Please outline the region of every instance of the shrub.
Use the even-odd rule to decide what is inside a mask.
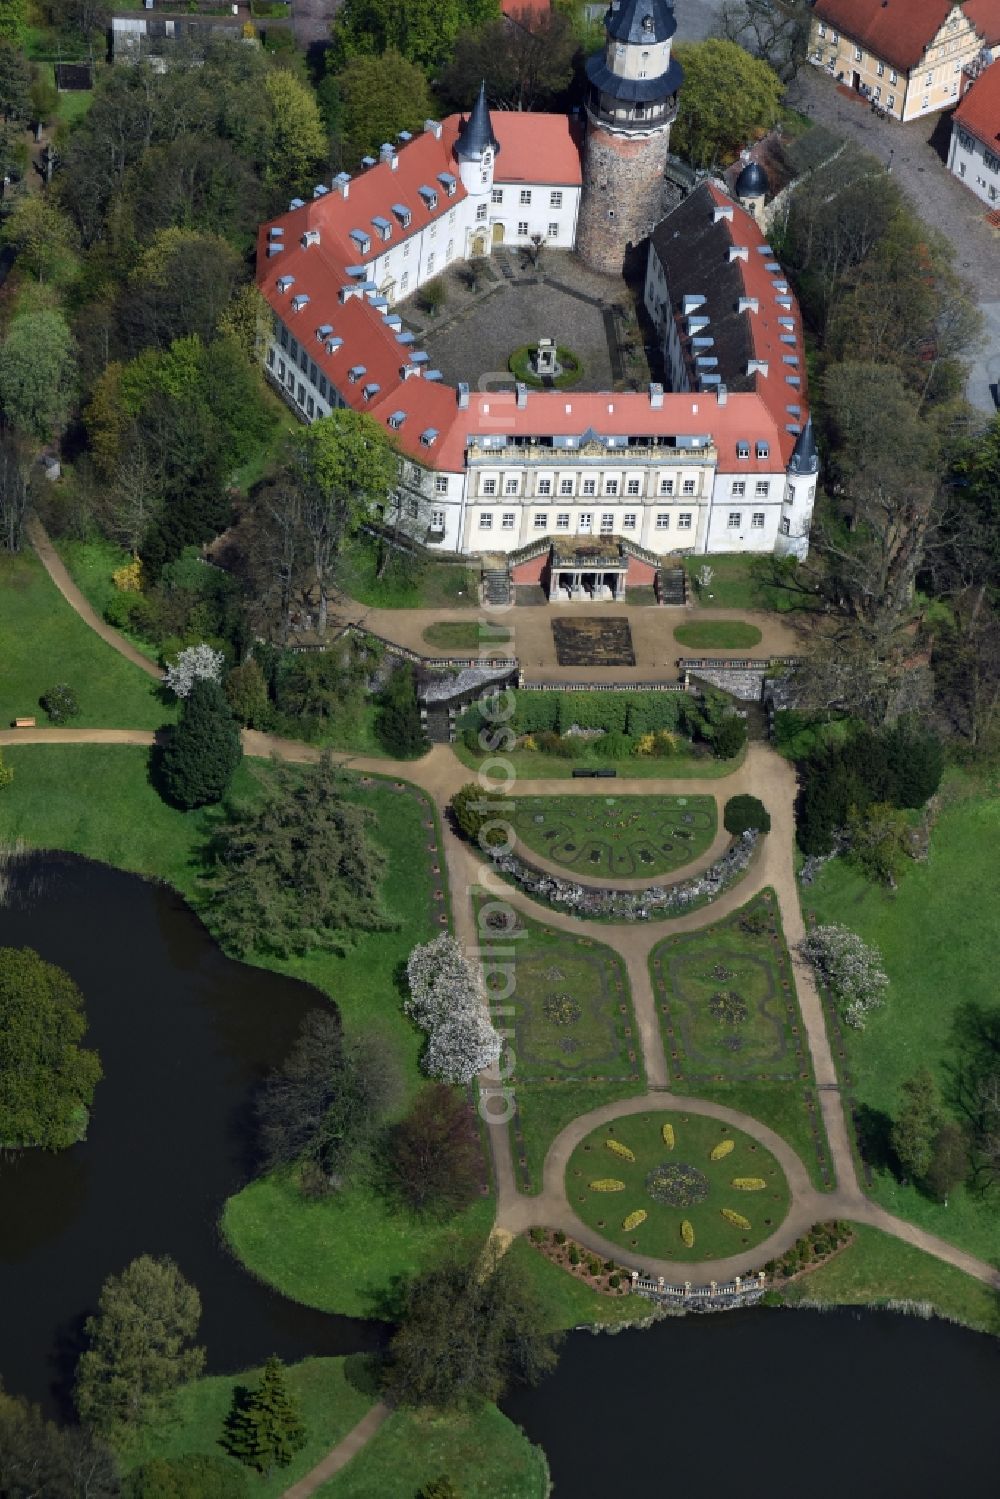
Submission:
[[[673,1150],[675,1146],[675,1133],[673,1124],[666,1122],[662,1125],[661,1132],[663,1142],[667,1149]]]
[[[881,956],[876,948],[867,945],[856,933],[835,923],[816,927],[808,933],[800,948],[804,957],[813,965],[822,981],[826,984],[846,1023],[859,1030],[863,1029],[869,1012],[883,1004],[889,980],[881,966]]]
[[[189,697],[196,681],[207,680],[218,684],[221,680],[224,663],[223,651],[213,649],[210,645],[203,643],[182,649],[175,660],[167,664],[164,678],[165,684],[180,699]]]
[[[40,696],[40,703],[52,724],[61,724],[78,715],[80,711],[77,696],[71,687],[65,683],[60,683]]]
[[[601,1272],[602,1268],[602,1262],[598,1256],[590,1255],[587,1261],[587,1268],[591,1276],[597,1277]]]
[[[237,721],[244,726],[259,729],[267,727],[270,717],[270,705],[264,672],[253,657],[229,670],[224,683],[224,693]]]
[[[553,1234],[554,1242],[558,1245],[563,1245],[566,1241],[566,1235],[564,1231],[558,1230]]]
[[[616,1273],[612,1273],[609,1277],[609,1287],[612,1289],[618,1289],[621,1283],[621,1279],[620,1275]]]
[[[749,1231],[752,1226],[750,1220],[737,1212],[729,1208],[721,1208],[721,1214],[726,1221],[732,1225],[744,1231]]]
[[[735,1147],[734,1139],[728,1138],[719,1142],[711,1151],[710,1155],[711,1161],[718,1161],[723,1159],[731,1153]]]
[[[185,1454],[177,1457],[154,1459],[132,1472],[125,1481],[123,1492],[127,1499],[241,1499],[248,1493],[246,1476],[227,1458],[197,1454]]]
[[[747,730],[745,721],[734,712],[725,716],[716,728],[711,742],[714,755],[721,759],[734,758],[743,750],[747,742]]]
[[[124,592],[113,595],[106,604],[104,611],[104,619],[116,629],[130,629],[138,633],[149,633],[151,611],[149,599],[142,594]]]
[[[771,920],[768,911],[758,905],[745,911],[739,918],[739,928],[748,935],[761,935],[767,932],[771,926]]]
[[[501,846],[508,840],[502,812],[495,810],[496,798],[488,798],[481,787],[475,783],[467,783],[458,790],[451,799],[450,807],[455,824],[467,840],[474,845],[487,846]]]
[[[636,1210],[627,1215],[622,1224],[623,1230],[630,1231],[638,1227],[647,1220],[648,1213],[644,1210]]]
[[[242,757],[240,734],[222,690],[214,680],[201,678],[195,680],[188,695],[182,693],[183,705],[179,722],[171,733],[162,755],[162,778],[168,796],[177,806],[187,809],[219,802],[225,794]]]
[[[633,742],[623,733],[613,731],[603,736],[600,742],[600,752],[603,757],[613,761],[620,761],[631,756],[634,748]]]
[[[680,1227],[680,1234],[683,1244],[689,1249],[694,1247],[695,1241],[695,1231],[693,1226],[689,1220],[683,1220]]]
[[[529,1237],[533,1243],[538,1244],[545,1242],[546,1234],[546,1230],[539,1226],[533,1226],[529,1231]]]
[[[752,795],[743,794],[731,797],[725,805],[723,822],[725,828],[731,835],[736,836],[748,831],[766,833],[770,831],[771,822],[769,814],[761,801]]]
[[[412,665],[405,663],[393,671],[379,697],[374,729],[382,746],[392,755],[402,758],[408,758],[422,754],[427,749],[427,741],[416,695],[416,681]]]
[[[745,1191],[756,1191],[763,1190],[766,1186],[766,1180],[758,1177],[737,1177],[732,1179],[731,1185],[738,1190]]]
[[[623,1159],[630,1161],[635,1161],[635,1154],[631,1149],[622,1143],[612,1138],[608,1138],[605,1142],[606,1148],[613,1153]]]
[[[142,591],[144,580],[142,559],[137,556],[133,556],[130,561],[112,572],[112,580],[116,589],[121,592],[138,593]]]
[[[614,1178],[600,1178],[590,1182],[589,1185],[590,1190],[598,1192],[615,1192],[624,1190],[625,1186],[624,1182]]]
[[[581,1262],[581,1255],[577,1245],[571,1245],[568,1254],[569,1263],[573,1266],[578,1266]]]
[[[942,747],[935,737],[912,724],[901,721],[878,732],[858,727],[848,738],[818,744],[799,765],[802,787],[797,808],[797,836],[800,847],[808,856],[828,853],[834,847],[838,831],[847,825],[850,813],[862,821],[873,804],[883,803],[896,808],[920,807],[938,788],[943,767]]]

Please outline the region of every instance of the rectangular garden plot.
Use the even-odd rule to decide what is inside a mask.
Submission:
[[[635,666],[636,662],[631,633],[627,616],[611,617],[585,617],[577,619],[556,618],[551,622],[558,664],[562,666]]]
[[[486,969],[486,988],[505,995],[496,1024],[513,1033],[508,1040],[515,1068],[511,1080],[517,1112],[513,1125],[513,1151],[524,1190],[540,1190],[544,1155],[556,1134],[577,1115],[610,1100],[643,1091],[644,1075],[624,962],[609,946],[533,922],[517,914],[514,930],[497,931],[496,947],[505,954],[513,953],[513,992],[504,974]],[[480,926],[482,948],[490,947],[489,925]]]
[[[744,1109],[785,1136],[821,1187],[828,1183],[829,1158],[816,1098],[811,1063],[795,991],[793,974],[773,892],[765,889],[747,905],[711,927],[666,938],[653,949],[650,960],[654,994],[672,1087]]]

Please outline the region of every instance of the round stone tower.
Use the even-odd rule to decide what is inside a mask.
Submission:
[[[627,250],[647,236],[662,214],[663,180],[668,155],[670,127],[677,114],[677,97],[684,73],[671,54],[671,41],[677,29],[671,0],[613,0],[605,16],[606,43],[604,51],[587,60],[588,83],[583,170],[583,186],[577,232],[577,251],[594,270],[620,274]]]

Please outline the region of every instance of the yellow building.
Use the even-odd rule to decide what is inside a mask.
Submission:
[[[1000,0],[966,0],[960,5],[951,0],[816,0],[811,32],[810,61],[903,121],[955,106],[961,96],[963,70],[978,59],[983,49],[1000,41]]]

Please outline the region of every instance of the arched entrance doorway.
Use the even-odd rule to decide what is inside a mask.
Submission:
[[[492,227],[492,239],[494,245],[499,245],[504,243],[504,236],[505,234],[503,222],[496,221]]]
[[[481,232],[473,237],[471,247],[471,255],[473,258],[486,256],[486,237]]]

